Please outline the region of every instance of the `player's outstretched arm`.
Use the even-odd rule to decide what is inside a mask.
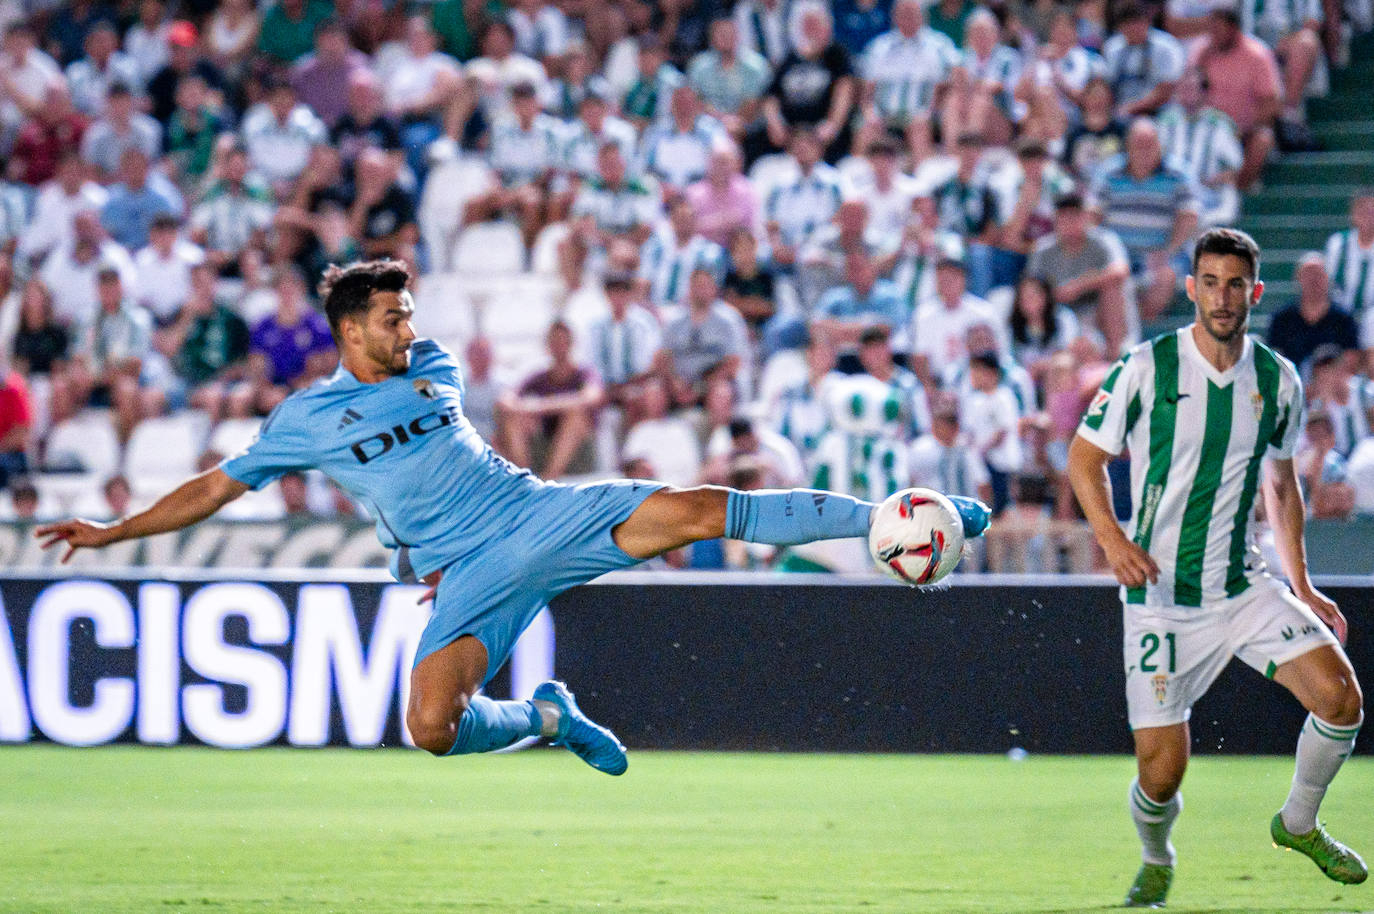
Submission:
[[[1140,587],[1157,580],[1159,570],[1157,565],[1145,550],[1125,536],[1112,509],[1106,466],[1112,455],[1088,441],[1080,435],[1075,435],[1069,447],[1068,471],[1072,488],[1119,583],[1127,587]]]
[[[39,527],[34,534],[43,540],[42,548],[46,549],[60,542],[68,547],[61,561],[65,564],[79,547],[98,548],[117,542],[177,530],[203,520],[248,490],[249,486],[232,478],[219,468],[213,468],[190,479],[161,498],[147,509],[110,523],[73,519]]]
[[[1266,461],[1262,492],[1267,516],[1275,534],[1275,543],[1283,569],[1296,596],[1310,607],[1332,630],[1343,645],[1347,639],[1347,622],[1337,605],[1313,586],[1309,574],[1305,549],[1305,506],[1293,459],[1272,459]]]

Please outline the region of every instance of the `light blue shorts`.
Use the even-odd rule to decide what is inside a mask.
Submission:
[[[489,654],[484,684],[502,668],[519,636],[555,595],[609,572],[639,563],[613,542],[612,530],[630,516],[648,496],[664,487],[663,483],[639,480],[619,480],[571,487],[554,485],[540,494],[519,517],[512,517],[510,532],[464,562],[445,567],[434,601],[431,617],[422,634],[414,659],[417,664],[431,653],[468,634],[480,639]]]

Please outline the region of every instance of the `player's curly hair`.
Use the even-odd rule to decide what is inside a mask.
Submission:
[[[399,292],[407,288],[410,280],[409,268],[401,261],[388,259],[352,263],[343,268],[333,265],[326,269],[318,289],[331,330],[337,341],[340,337],[340,322],[347,317],[356,317],[367,312],[371,296],[377,292]]]
[[[1207,231],[1199,238],[1194,247],[1192,262],[1193,273],[1196,274],[1200,259],[1204,254],[1221,255],[1233,255],[1247,262],[1252,282],[1258,278],[1260,262],[1260,249],[1252,237],[1244,231],[1232,228],[1214,228]]]

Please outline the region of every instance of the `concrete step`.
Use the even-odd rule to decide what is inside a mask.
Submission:
[[[1321,122],[1314,119],[1311,125],[1318,138],[1322,141],[1327,151],[1367,151],[1374,147],[1374,121],[1366,120],[1345,119],[1327,122]]]
[[[1265,169],[1263,179],[1267,188],[1274,189],[1279,184],[1320,183],[1374,184],[1374,151],[1339,150],[1332,151],[1285,154]]]
[[[1316,216],[1331,216],[1344,214],[1348,211],[1349,201],[1358,184],[1289,184],[1274,186],[1267,186],[1260,192],[1248,195],[1243,201],[1242,208],[1245,216],[1268,215],[1284,215],[1301,219]]]

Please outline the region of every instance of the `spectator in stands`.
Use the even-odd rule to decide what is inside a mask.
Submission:
[[[376,76],[369,68],[357,68],[350,71],[344,110],[330,131],[330,143],[338,152],[343,167],[350,171],[359,156],[365,149],[375,149],[392,154],[399,154],[402,144],[399,131],[391,119],[384,112],[381,88]]]
[[[569,472],[583,447],[590,441],[596,422],[595,414],[603,399],[603,390],[594,372],[587,366],[578,364],[573,358],[573,336],[570,327],[561,321],[555,321],[547,331],[546,342],[551,361],[549,367],[529,376],[498,403],[498,423],[504,438],[504,452],[516,465],[535,469],[543,478],[557,479]],[[537,468],[534,457],[538,441],[545,456]]]
[[[221,70],[236,82],[240,79],[257,44],[260,35],[261,19],[255,3],[250,0],[222,0],[217,5],[206,26],[206,48],[210,63]],[[176,41],[171,39],[176,27],[174,23],[169,33],[169,54],[175,55]]]
[[[1183,73],[1186,57],[1183,47],[1177,39],[1167,32],[1151,27],[1151,11],[1141,4],[1130,0],[1117,11],[1117,32],[1108,39],[1103,47],[1106,75],[1117,104],[1119,116],[1126,121],[1141,115],[1153,115],[1169,101]]]
[[[293,183],[307,165],[312,147],[326,142],[327,132],[323,123],[306,105],[300,103],[291,84],[283,79],[271,78],[263,81],[265,100],[247,111],[244,116],[241,133],[252,169],[269,183],[277,200],[287,200]]]
[[[37,35],[33,26],[22,20],[8,25],[4,36],[0,70],[5,75],[0,87],[0,127],[7,136],[25,119],[37,116],[47,105],[49,88],[61,80],[61,70],[57,62],[37,46]],[[81,39],[77,36],[73,56],[78,52]]]
[[[489,161],[500,179],[500,185],[472,204],[491,216],[502,213],[513,215],[521,229],[528,250],[548,219],[548,194],[555,170],[561,163],[562,124],[556,119],[541,112],[534,85],[530,83],[518,83],[511,91],[511,115],[498,118],[492,126]]]
[[[183,193],[199,191],[201,183],[210,168],[216,140],[226,129],[225,121],[212,105],[207,84],[200,75],[192,73],[179,81],[176,90],[176,106],[167,123],[166,138],[166,159],[171,177],[181,185]]]
[[[1267,337],[1270,346],[1300,367],[1317,348],[1329,344],[1336,345],[1342,350],[1360,349],[1357,324],[1347,311],[1333,305],[1329,281],[1322,253],[1310,252],[1302,256],[1294,272],[1299,288],[1297,300],[1281,308],[1272,315]]]
[[[672,485],[683,486],[695,485],[699,480],[702,462],[700,445],[693,425],[680,413],[670,413],[669,379],[656,377],[645,382],[642,393],[643,418],[630,427],[621,450],[622,461],[645,460],[656,472],[655,478]]]
[[[488,123],[494,123],[500,116],[509,112],[510,91],[516,84],[529,83],[535,87],[537,96],[542,96],[546,90],[547,78],[545,68],[537,61],[516,51],[514,30],[504,20],[495,20],[488,23],[483,30],[480,44],[483,55],[469,62],[464,70],[465,77],[474,83],[483,115]]]
[[[1338,345],[1326,344],[1317,348],[1310,357],[1309,380],[1306,392],[1310,408],[1314,411],[1322,409],[1330,416],[1335,438],[1335,449],[1343,456],[1350,457],[1358,444],[1370,436],[1369,391],[1364,378],[1354,376],[1349,356]]]
[[[1140,310],[1144,320],[1155,320],[1168,306],[1177,288],[1181,272],[1188,272],[1186,245],[1193,239],[1198,223],[1198,202],[1188,177],[1164,160],[1157,127],[1150,119],[1140,118],[1133,122],[1127,135],[1127,154],[1104,165],[1092,185],[1091,192],[1103,215],[1103,226],[1116,234],[1124,243],[1134,276],[1141,289]]]
[[[773,258],[779,265],[790,266],[797,262],[799,250],[806,243],[817,228],[828,223],[838,210],[843,196],[841,179],[837,171],[821,160],[822,138],[812,130],[798,129],[792,135],[790,153],[798,168],[796,177],[772,189],[764,203],[765,227]]]
[[[205,261],[205,253],[196,245],[180,236],[180,220],[170,212],[153,217],[149,231],[149,243],[134,254],[136,278],[132,296],[135,303],[148,310],[156,327],[165,324],[173,318],[190,293],[192,268]]]
[[[325,0],[280,0],[266,8],[258,40],[258,50],[277,64],[291,64],[312,51],[314,37],[319,26],[333,15],[333,5]]]
[[[929,196],[921,197],[920,204],[924,224],[933,226],[938,230],[957,234],[966,241],[970,275],[969,284],[977,294],[985,294],[991,288],[992,274],[990,248],[999,238],[1002,229],[1010,214],[991,184],[991,169],[980,167],[985,147],[984,137],[976,134],[963,134],[957,141],[957,169],[953,174],[930,189]]]
[[[773,68],[780,67],[792,49],[791,22],[792,5],[782,0],[740,0],[735,5],[733,14],[742,47],[760,53]]]
[[[28,453],[31,448],[35,414],[34,407],[27,383],[20,371],[7,365],[0,377],[0,488],[4,487],[13,477],[26,475],[28,471]]]
[[[487,337],[479,335],[470,339],[464,350],[464,376],[463,409],[464,415],[485,441],[499,441],[497,425],[497,405],[503,390],[491,375],[494,356],[491,342]]]
[[[829,423],[829,418],[825,404],[829,387],[841,376],[836,373],[837,353],[835,346],[827,337],[806,333],[804,340],[804,373],[780,389],[776,402],[766,402],[767,415],[774,416],[778,432],[792,442],[809,466],[816,448]]]
[[[707,239],[723,247],[729,244],[731,238],[741,229],[752,230],[759,220],[759,200],[753,185],[742,173],[742,160],[738,149],[733,143],[719,142],[711,150],[705,177],[687,187],[686,196],[696,215],[697,230]]]
[[[1286,151],[1305,151],[1317,148],[1305,122],[1304,102],[1311,81],[1323,53],[1320,35],[1322,30],[1323,10],[1321,0],[1287,3],[1266,3],[1261,0],[1241,0],[1240,7],[1243,30],[1273,50],[1282,74],[1282,105],[1277,123],[1279,145]]]
[[[1114,94],[1106,77],[1093,77],[1086,85],[1083,93],[1080,117],[1066,135],[1062,160],[1081,180],[1092,181],[1101,166],[1125,150],[1126,123],[1117,116]]]
[[[640,155],[643,171],[654,177],[670,190],[681,191],[706,175],[711,150],[719,143],[728,141],[728,135],[718,120],[703,112],[700,99],[690,86],[681,85],[673,89],[667,118],[653,124],[647,128],[642,139]]]
[[[1307,415],[1301,446],[1294,458],[1299,479],[1302,483],[1309,514],[1315,518],[1346,518],[1354,511],[1356,500],[1355,490],[1348,481],[1348,466],[1346,458],[1336,449],[1334,431],[1330,415],[1323,411],[1313,411]]]
[[[188,402],[194,408],[202,410],[213,419],[221,418],[229,384],[245,379],[250,340],[249,329],[241,318],[214,298],[215,274],[211,266],[200,264],[192,269],[190,294],[171,322],[155,332],[153,344],[170,363],[189,392]]]
[[[66,67],[66,77],[74,106],[88,117],[97,118],[103,113],[108,89],[117,83],[132,87],[141,87],[145,81],[138,60],[119,50],[119,38],[113,23],[103,20],[94,24],[86,34],[84,41],[85,56]]]
[[[863,374],[887,385],[889,389],[889,400],[895,407],[895,415],[888,416],[902,439],[910,442],[929,427],[930,419],[927,397],[923,386],[913,371],[896,363],[892,345],[892,328],[880,323],[867,326],[860,335],[857,355]]]
[[[121,83],[112,83],[109,88],[103,116],[92,123],[82,136],[81,149],[83,159],[95,168],[97,176],[106,184],[114,180],[125,150],[135,148],[143,152],[149,161],[154,161],[160,156],[162,144],[162,129],[160,124],[150,116],[137,110],[137,103],[129,86]]]
[[[347,29],[342,20],[330,17],[317,26],[314,38],[314,51],[296,61],[290,71],[290,82],[302,104],[306,105],[328,127],[333,127],[346,111],[349,88],[356,73],[369,70],[368,57],[351,46]]]
[[[661,347],[662,337],[659,323],[647,309],[635,300],[633,275],[623,272],[614,272],[607,275],[603,283],[609,311],[590,326],[587,338],[592,367],[603,384],[606,403],[617,407],[632,417],[638,414],[641,387],[653,367],[655,355]]]
[[[284,474],[277,480],[279,493],[281,498],[284,511],[287,517],[300,517],[309,516],[314,514],[309,504],[307,479],[305,474],[297,471],[291,471]]]
[[[850,117],[858,99],[850,55],[833,38],[831,16],[825,7],[818,4],[805,7],[800,14],[799,39],[796,48],[775,66],[773,79],[763,103],[765,130],[751,133],[746,147],[751,160],[763,154],[792,148],[795,135],[804,129],[813,135],[827,162],[835,162],[850,150]]]
[[[1014,149],[1018,168],[1003,168],[1000,210],[1005,212],[1004,220],[989,237],[989,244],[981,248],[974,246],[970,252],[984,259],[984,276],[974,290],[1013,287],[1023,273],[1029,254],[1040,239],[1053,233],[1055,200],[1073,190],[1076,182],[1050,156],[1045,143],[1032,138],[1017,139]]]
[[[192,212],[190,223],[192,240],[207,250],[207,258],[219,269],[221,276],[237,276],[240,272],[238,260],[247,248],[264,246],[267,229],[272,225],[273,213],[270,192],[257,176],[249,177],[249,160],[247,150],[236,142],[232,142],[221,152],[218,178]]]
[[[73,218],[73,236],[71,240],[57,247],[45,258],[38,274],[53,296],[54,310],[59,321],[74,329],[82,328],[95,318],[98,307],[98,272],[110,266],[119,272],[125,286],[132,288],[136,277],[131,258],[122,246],[107,237],[95,211],[80,211]]]
[[[970,445],[987,463],[992,491],[993,514],[999,514],[1011,503],[1010,483],[1011,476],[1020,470],[1023,458],[1018,429],[1019,413],[1013,393],[1007,386],[1001,384],[1001,371],[997,354],[993,352],[978,352],[969,357],[970,389],[960,403],[960,423],[970,432]]]
[[[1217,109],[1205,106],[1206,90],[1205,76],[1199,69],[1189,69],[1176,88],[1175,101],[1160,111],[1157,122],[1165,159],[1174,163],[1193,183],[1198,196],[1200,229],[1233,223],[1239,215],[1239,194],[1236,183],[1244,155],[1239,138],[1229,117]]]
[[[1040,241],[1027,264],[1026,275],[1046,281],[1052,289],[1054,302],[1070,307],[1081,326],[1095,328],[1104,337],[1108,354],[1120,352],[1130,324],[1126,286],[1131,273],[1126,253],[1119,240],[1109,231],[1091,224],[1079,194],[1066,194],[1056,201],[1054,233]]]
[[[109,196],[101,212],[102,224],[113,239],[130,251],[137,251],[148,243],[151,225],[156,218],[163,215],[178,217],[182,214],[184,205],[180,194],[167,178],[159,172],[150,172],[150,162],[143,150],[136,147],[128,147],[121,155],[118,176],[120,181],[109,188]]]
[[[625,157],[619,144],[611,140],[602,144],[597,152],[597,175],[582,184],[572,205],[570,231],[559,247],[559,268],[568,289],[579,286],[584,265],[590,253],[599,262],[605,255],[612,238],[625,238],[638,247],[646,243],[660,217],[661,209],[656,188],[642,179],[629,176]]]
[[[641,130],[654,121],[666,116],[673,91],[685,83],[685,76],[668,61],[666,51],[659,36],[654,33],[647,33],[638,38],[636,60],[636,74],[623,99],[622,108],[627,118]]]
[[[379,72],[383,87],[384,102],[387,113],[399,123],[402,145],[412,172],[421,179],[427,170],[426,150],[443,132],[445,118],[451,106],[459,101],[462,79],[461,69],[455,60],[438,50],[440,40],[423,15],[413,15],[407,20],[404,45],[400,54]],[[457,120],[448,126],[456,134],[467,118],[463,115],[454,115]],[[469,100],[466,110],[472,108]]]
[[[634,127],[627,121],[616,115],[612,103],[612,88],[602,76],[593,76],[588,80],[577,106],[575,118],[562,129],[565,136],[562,151],[563,166],[570,175],[583,179],[594,178],[597,173],[597,157],[600,147],[607,142],[613,142],[618,146],[625,162],[633,161],[637,155],[638,135]]]
[[[852,196],[861,198],[866,203],[869,229],[877,238],[892,239],[900,238],[916,222],[913,218],[918,189],[914,178],[902,170],[901,162],[901,148],[891,136],[881,135],[867,147],[865,158],[868,167],[853,180]]]
[[[106,264],[96,272],[99,308],[79,338],[75,353],[73,380],[78,392],[78,401],[111,406],[118,440],[126,442],[135,425],[151,411],[146,410],[141,383],[142,372],[152,350],[152,328],[148,313],[125,298],[123,281],[117,268]]]
[[[987,301],[967,292],[967,265],[960,255],[946,251],[940,255],[936,266],[935,295],[921,302],[916,309],[912,323],[915,362],[913,366],[927,385],[967,360],[966,337],[969,326],[980,323],[997,324],[997,313]]]
[[[182,20],[171,23],[168,30],[169,55],[166,63],[147,83],[147,94],[151,104],[151,114],[161,123],[167,124],[175,108],[177,95],[183,81],[192,77],[199,77],[213,93],[229,96],[236,105],[240,103],[227,80],[224,72],[201,53],[199,31],[192,22]]]
[[[125,54],[136,63],[137,85],[144,85],[167,63],[169,56],[169,34],[173,23],[167,19],[167,8],[163,0],[141,0],[138,4],[138,18],[125,34],[123,45]]]
[[[742,459],[749,459],[763,476],[759,488],[789,488],[803,484],[804,469],[801,457],[791,442],[776,432],[747,417],[737,415],[724,424],[716,426],[709,437],[706,448],[707,461],[702,472],[703,479],[726,485],[732,469]]]
[[[842,352],[856,352],[862,335],[876,324],[889,330],[904,329],[907,316],[897,289],[890,281],[879,278],[873,260],[865,250],[852,250],[844,256],[844,283],[829,290],[819,299],[811,325],[812,332],[826,335],[832,339]]]
[[[548,65],[565,52],[569,42],[569,22],[562,10],[545,0],[514,0],[505,18],[514,31],[516,38],[516,50]]]
[[[72,334],[67,326],[57,321],[54,314],[52,296],[40,279],[32,278],[25,284],[21,294],[19,321],[13,341],[13,363],[23,376],[48,375],[67,357]]]
[[[1048,41],[1040,48],[1037,59],[1027,63],[1016,91],[1016,100],[1035,106],[1036,100],[1053,103],[1072,120],[1077,116],[1087,84],[1095,76],[1103,75],[1101,59],[1079,44],[1075,14],[1071,8],[1061,5],[1053,5],[1054,12],[1049,23]]]
[[[1078,322],[1072,310],[1064,304],[1055,302],[1050,283],[1043,278],[1027,275],[1016,286],[1009,323],[1012,354],[1016,362],[1026,368],[1039,385],[1043,380],[1050,358],[1056,353],[1063,350],[1079,335]]]
[[[1025,65],[1021,53],[1000,41],[1000,30],[995,15],[985,8],[976,8],[968,18],[965,27],[965,40],[960,55],[960,67],[952,71],[938,110],[941,130],[955,136],[968,132],[984,134],[994,145],[1005,145],[1012,135],[1012,122],[1016,115],[1015,89]]]
[[[1244,151],[1243,162],[1237,176],[1237,185],[1243,191],[1248,190],[1259,177],[1262,168],[1275,144],[1273,125],[1279,113],[1281,90],[1276,61],[1273,52],[1256,38],[1242,33],[1239,12],[1230,7],[1214,9],[1209,16],[1207,35],[1194,48],[1189,64],[1202,70],[1207,88],[1207,104],[1218,109],[1231,118],[1240,136]]]
[[[772,264],[760,256],[758,239],[748,227],[740,227],[735,230],[727,245],[728,267],[722,289],[724,299],[741,314],[750,330],[751,339],[758,340],[763,336],[766,327],[779,313],[776,271]],[[767,355],[776,348],[776,340],[764,340],[764,351]]]
[[[1357,189],[1351,200],[1350,209],[1351,227],[1333,233],[1328,239],[1325,247],[1326,269],[1333,287],[1333,296],[1336,303],[1367,324],[1369,320],[1365,315],[1374,314],[1374,186]]]
[[[879,275],[887,275],[897,257],[891,246],[895,239],[881,236],[870,230],[868,205],[864,198],[857,195],[841,202],[831,222],[817,227],[811,234],[798,254],[797,285],[803,308],[809,312],[825,294],[845,282],[845,257],[852,252],[867,253],[874,259],[874,268]]]
[[[721,123],[729,134],[737,140],[742,139],[747,129],[756,122],[761,112],[762,98],[771,80],[771,68],[761,53],[741,46],[738,26],[732,18],[718,18],[710,24],[709,47],[695,56],[687,70],[688,83],[696,92],[704,104],[705,112]]]
[[[274,283],[277,300],[275,311],[252,327],[250,343],[252,374],[276,390],[259,398],[259,408],[268,407],[271,400],[283,397],[287,391],[298,388],[328,371],[335,356],[334,342],[324,317],[309,304],[304,276],[296,268],[284,267],[279,272]]]
[[[30,521],[38,519],[40,504],[40,497],[37,489],[28,477],[21,477],[11,481],[9,485],[10,499],[15,521]]]
[[[100,211],[108,197],[107,191],[97,183],[87,179],[87,170],[74,145],[62,155],[54,178],[45,182],[39,190],[27,228],[18,240],[15,256],[26,267],[40,261],[55,248],[71,240],[73,231],[73,218],[80,211]]]
[[[716,274],[710,267],[698,266],[690,271],[686,308],[681,315],[666,322],[663,332],[663,347],[658,360],[670,379],[673,398],[678,405],[700,404],[712,386],[718,384],[733,384],[747,371],[749,356],[747,329],[739,313],[719,299]]]
[[[83,138],[88,130],[88,120],[73,107],[66,82],[58,75],[43,88],[42,105],[30,114],[19,128],[12,151],[9,173],[25,184],[37,186],[53,178],[57,173],[60,163],[72,154],[82,149]]]
[[[726,270],[726,256],[721,246],[703,237],[697,230],[695,209],[684,195],[674,198],[668,209],[668,217],[642,246],[639,279],[647,288],[649,302],[656,309],[668,306],[686,304],[689,297],[690,276],[699,269],[709,273],[715,287],[724,281]]]
[[[399,184],[399,160],[378,150],[369,150],[360,156],[356,164],[355,193],[349,215],[350,235],[360,243],[363,255],[369,258],[402,257],[415,246],[419,236],[413,199]]]
[[[925,159],[931,148],[931,123],[937,92],[946,84],[955,68],[962,66],[962,57],[956,44],[946,35],[926,25],[921,0],[895,0],[892,11],[892,29],[874,39],[864,50],[859,67],[863,80],[861,95],[862,128],[858,142],[863,149],[882,132],[891,131],[905,138],[912,160],[918,163]]]

